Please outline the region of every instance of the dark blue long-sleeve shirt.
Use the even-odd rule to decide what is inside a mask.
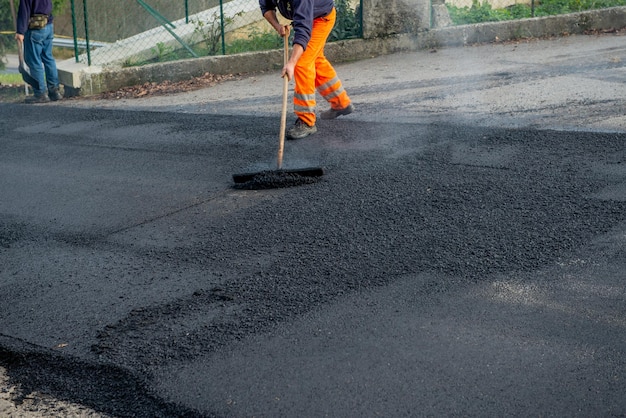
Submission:
[[[18,12],[16,32],[19,34],[25,34],[28,29],[29,21],[30,17],[36,14],[40,14],[49,15],[48,21],[52,23],[52,0],[20,0]]]
[[[332,10],[334,6],[334,0],[259,0],[261,11],[264,16],[267,11],[278,9],[281,15],[288,19],[293,21],[294,33],[294,44],[300,44],[305,50],[310,39],[314,19],[320,17],[328,15]]]

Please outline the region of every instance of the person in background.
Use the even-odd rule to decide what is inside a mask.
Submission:
[[[61,100],[62,96],[59,90],[59,83],[57,67],[52,52],[52,47],[54,32],[52,10],[52,0],[20,0],[17,18],[16,40],[24,45],[24,60],[30,69],[31,75],[38,82],[39,86],[33,86],[34,96],[27,97],[27,103],[40,103]]]
[[[285,19],[293,20],[294,36],[292,52],[287,63],[282,70],[282,76],[295,79],[294,96],[294,109],[297,119],[294,126],[287,130],[286,135],[287,139],[300,139],[317,132],[315,106],[316,108],[316,90],[332,107],[320,115],[322,119],[332,119],[352,113],[354,109],[348,96],[333,67],[324,55],[324,48],[328,37],[335,23],[336,13],[333,0],[259,0],[261,11],[264,17],[282,37],[289,35],[289,26],[281,25],[277,17],[276,8]]]

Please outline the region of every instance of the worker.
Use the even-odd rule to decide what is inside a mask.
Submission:
[[[294,98],[294,112],[298,118],[293,126],[286,131],[286,139],[298,139],[306,137],[317,132],[316,121],[316,90],[330,105],[330,109],[321,113],[321,119],[334,119],[342,115],[347,115],[353,112],[354,108],[333,67],[323,54],[326,41],[335,23],[336,13],[333,0],[259,0],[261,11],[264,17],[282,37],[289,36],[290,28],[281,24],[278,19],[276,9],[285,18],[292,21],[294,32],[293,47],[287,63],[282,70],[281,76],[290,80],[295,79]]]
[[[18,12],[15,39],[24,46],[24,59],[30,70],[30,74],[37,83],[33,87],[34,95],[26,98],[28,103],[43,103],[51,100],[56,101],[62,99],[62,95],[59,89],[59,83],[57,67],[52,51],[54,32],[52,10],[52,0],[20,0]]]

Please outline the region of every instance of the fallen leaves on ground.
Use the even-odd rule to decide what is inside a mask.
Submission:
[[[213,86],[224,81],[235,79],[235,74],[220,75],[212,74],[207,72],[201,76],[186,80],[174,82],[168,80],[161,82],[148,82],[140,85],[124,87],[114,91],[104,92],[98,95],[97,98],[107,100],[129,99],[186,92]]]
[[[597,29],[585,30],[582,34],[589,35],[598,35],[596,36],[612,34],[617,35],[625,35],[626,33],[626,28],[621,28],[617,29],[615,28],[612,28],[608,29]]]

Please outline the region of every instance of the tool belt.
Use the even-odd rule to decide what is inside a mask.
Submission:
[[[34,14],[36,15],[31,16],[29,20],[29,29],[33,30],[31,29],[37,30],[45,28],[48,22],[49,15],[39,14]]]

